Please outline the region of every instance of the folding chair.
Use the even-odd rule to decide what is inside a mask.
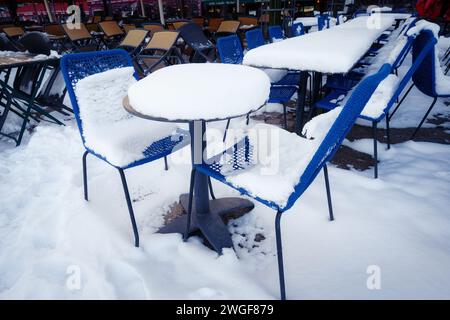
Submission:
[[[61,60],[61,67],[72,104],[83,144],[86,150],[82,156],[83,170],[84,199],[88,201],[87,167],[86,158],[88,154],[106,162],[118,170],[121,179],[135,239],[135,246],[139,247],[139,235],[135,219],[132,203],[124,171],[129,168],[134,167],[166,157],[172,153],[174,149],[179,148],[189,143],[188,135],[173,124],[151,122],[134,117],[129,117],[122,105],[122,98],[128,93],[126,84],[131,85],[133,79],[137,79],[130,56],[124,50],[116,49],[115,50],[65,55]],[[97,85],[100,92],[105,88],[106,81],[109,89],[114,88],[115,100],[103,106],[98,106],[98,100],[83,96],[82,90],[90,90]],[[107,78],[101,77],[97,80],[96,75],[107,71],[111,72]],[[121,132],[117,137],[111,136],[111,132]],[[105,110],[109,110],[109,117],[105,117]],[[90,76],[94,78],[83,81]]]
[[[203,28],[205,24],[205,22],[206,22],[204,17],[194,17],[193,16],[192,21],[196,24],[201,28],[203,29]]]
[[[216,49],[214,45],[205,35],[201,27],[194,23],[188,23],[179,28],[179,32],[181,37],[193,52],[190,56],[190,62],[198,63],[199,62],[211,62],[215,61],[216,57]]]
[[[258,19],[255,17],[249,17],[239,16],[238,19],[241,25],[252,26],[257,26],[258,24]]]
[[[142,24],[142,26],[145,30],[149,31],[149,35],[152,36],[155,32],[164,31],[164,26],[158,23],[144,23],[146,24]]]
[[[211,33],[215,33],[218,29],[223,20],[222,18],[211,18],[209,19],[208,20],[208,26],[207,30]]]
[[[150,41],[139,54],[137,57],[137,61],[144,75],[146,75],[154,71],[156,67],[160,68],[164,66],[180,63],[184,63],[183,59],[175,45],[179,37],[179,33],[175,31],[161,31],[153,34],[153,36]]]
[[[277,211],[275,219],[275,229],[279,276],[279,283],[281,299],[286,299],[286,295],[281,232],[281,218],[284,213],[291,208],[300,197],[308,188],[323,168],[324,174],[330,221],[334,219],[328,175],[327,164],[335,154],[363,108],[378,85],[389,73],[391,66],[387,64],[381,68],[379,72],[363,80],[355,89],[348,101],[342,109],[337,109],[330,113],[321,115],[313,119],[314,125],[306,124],[304,133],[309,138],[304,138],[269,125],[258,125],[255,131],[256,136],[250,132],[247,136],[230,148],[198,164],[193,165],[191,177],[187,223],[184,239],[189,237],[194,182],[197,171],[227,185],[241,193]],[[260,174],[266,170],[267,162],[263,165],[256,157],[259,153],[260,144],[265,144],[260,147],[267,151],[267,140],[257,138],[258,130],[278,130],[278,148],[273,148],[267,158],[269,160],[277,159],[280,164],[276,175]],[[323,130],[324,125],[328,127],[328,123],[332,123],[328,130]],[[322,129],[314,131],[314,127]],[[275,191],[273,185],[277,186]],[[283,153],[283,157],[278,156]]]
[[[127,32],[127,34],[120,44],[117,47],[125,50],[133,57],[139,52],[142,47],[143,44],[146,37],[147,37],[148,31],[143,29],[135,29]]]
[[[24,28],[20,27],[12,26],[14,27],[7,27],[3,28],[3,31],[10,39],[14,41],[16,40],[25,34]]]
[[[214,34],[215,39],[220,38],[218,37],[226,36],[234,34],[236,34],[238,30],[240,25],[240,21],[231,20],[227,20],[221,22],[217,30]]]
[[[123,23],[122,28],[126,34],[130,31],[136,29],[137,29],[135,24],[124,24]]]
[[[99,27],[104,34],[104,40],[106,45],[109,49],[113,48],[118,45],[123,38],[125,34],[125,33],[120,27],[116,21],[103,21],[98,24]]]
[[[189,21],[174,21],[172,24],[175,30],[178,30],[183,26],[189,23]]]
[[[70,41],[72,51],[77,52],[92,51],[96,51],[99,46],[98,42],[92,36],[86,27],[82,22],[78,28],[71,28],[68,24],[64,24],[63,27],[65,33]]]

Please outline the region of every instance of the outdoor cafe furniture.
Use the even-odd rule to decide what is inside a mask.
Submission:
[[[155,69],[174,64],[183,63],[184,61],[179,50],[176,46],[177,41],[179,37],[179,32],[175,31],[160,31],[155,33],[154,33],[148,44],[147,44],[137,56],[136,60],[143,74],[146,75],[154,71]]]
[[[144,23],[143,25],[142,23],[142,28],[148,31],[149,31],[149,35],[152,37],[155,32],[163,31],[164,30],[164,26],[162,24],[158,23]]]
[[[135,82],[137,74],[134,69],[132,60],[126,51],[119,49],[112,50],[64,55],[61,61],[61,67],[72,104],[75,116],[85,150],[82,159],[83,166],[84,198],[88,201],[87,155],[90,154],[97,158],[106,162],[118,170],[121,180],[135,238],[135,246],[139,247],[139,235],[124,170],[165,158],[175,149],[188,144],[188,138],[185,132],[171,124],[145,121],[129,115],[122,107],[123,98],[127,93],[128,87]]]
[[[148,34],[148,31],[143,29],[134,29],[128,31],[125,37],[117,47],[118,48],[126,50],[132,57],[134,57],[139,53],[143,46],[146,38]]]
[[[205,134],[207,122],[216,121],[245,116],[261,107],[266,103],[269,93],[270,83],[266,74],[260,70],[242,65],[208,64],[208,63],[176,65],[160,69],[131,86],[124,104],[125,108],[134,115],[141,118],[169,123],[188,123],[191,139],[191,158],[193,166],[203,163],[208,148]],[[192,221],[187,221],[187,215],[183,215],[162,228],[159,232],[166,233],[178,233],[185,234],[188,224],[188,233],[200,230],[211,245],[218,252],[222,252],[222,248],[232,248],[233,244],[228,230],[220,217],[235,213],[244,213],[253,209],[253,203],[249,200],[233,197],[209,199],[209,190],[211,190],[207,175],[197,172],[190,188],[190,196],[186,194],[180,196],[180,201],[186,212],[192,212]],[[214,81],[209,80],[213,73]],[[178,88],[173,90],[168,88]]]
[[[75,52],[96,51],[99,47],[99,43],[97,39],[93,37],[86,27],[82,22],[79,26],[74,26],[67,24],[63,24],[63,28],[69,40],[70,44],[70,49]]]
[[[263,46],[249,51],[244,57],[243,63],[252,66],[266,68],[282,69],[292,71],[301,71],[299,85],[296,114],[296,133],[301,134],[305,104],[307,80],[309,71],[314,73],[313,90],[313,102],[318,101],[322,73],[331,74],[347,74],[352,68],[369,49],[375,40],[387,29],[391,27],[394,21],[393,17],[374,15],[358,17],[338,26],[318,32],[305,34],[304,36],[291,38]]]
[[[98,24],[98,25],[100,29],[103,33],[104,34],[103,38],[104,42],[109,49],[116,47],[124,37],[125,33],[120,27],[116,21],[103,21]]]
[[[191,173],[190,193],[180,200],[188,213],[162,229],[165,232],[181,232],[184,223],[186,239],[193,230],[192,225],[199,228],[216,250],[232,246],[229,232],[223,225],[221,220],[213,211],[224,211],[216,207],[208,198],[208,176],[277,211],[275,219],[275,228],[281,300],[286,298],[281,231],[281,218],[307,189],[323,168],[324,172],[327,198],[330,221],[334,219],[326,163],[330,161],[354,123],[357,117],[379,84],[389,73],[391,66],[386,64],[375,74],[364,79],[354,91],[345,106],[312,119],[305,127],[305,138],[273,126],[261,124],[251,129],[236,144],[225,150],[220,151],[204,159],[206,146],[205,135],[205,114],[214,114],[212,120],[223,119],[225,111],[237,110],[229,115],[252,111],[251,105],[260,104],[264,100],[256,101],[257,97],[268,96],[269,81],[262,71],[254,79],[248,79],[249,71],[245,71],[239,76],[225,76],[235,81],[222,82],[218,87],[203,80],[200,87],[213,90],[212,96],[217,97],[217,115],[211,112],[210,102],[189,89],[184,89],[179,96],[188,99],[178,99],[174,97],[168,102],[163,90],[167,85],[164,80],[170,81],[181,78],[177,84],[189,82],[197,83],[207,75],[214,68],[218,68],[214,72],[220,80],[220,68],[245,68],[239,65],[201,64],[206,73],[197,73],[198,77],[194,77],[196,64],[175,66],[162,69],[129,89],[129,97],[139,98],[139,101],[130,101],[131,106],[127,106],[128,110],[141,117],[171,121],[189,121],[190,125],[193,166]],[[278,139],[268,146],[270,132],[275,132]],[[261,150],[269,150],[265,159],[261,162]],[[240,100],[242,108],[238,111],[233,105]],[[275,170],[270,171],[272,163],[280,163]],[[159,103],[148,102],[148,96],[155,98]],[[249,101],[248,92],[254,100],[252,104],[244,103]]]
[[[205,62],[214,62],[216,59],[216,48],[214,45],[205,35],[202,28],[195,23],[187,23],[178,29],[181,37],[184,41],[187,46],[193,51],[189,56],[189,61],[194,63]]]
[[[49,111],[45,110],[38,100],[40,87],[43,83],[46,72],[50,69],[54,69],[58,59],[54,57],[20,52],[8,52],[5,54],[0,54],[0,72],[5,75],[0,81],[0,106],[3,107],[3,112],[0,118],[0,134],[9,138],[16,142],[16,146],[20,145],[28,123],[32,119],[36,121],[40,121],[38,117],[44,117],[49,120],[58,124],[63,124],[59,120],[51,115]],[[18,134],[1,132],[8,116],[9,112],[13,112],[20,117],[22,122]],[[13,84],[8,83],[14,69],[16,70],[14,77]],[[32,112],[35,112],[37,116],[33,116]]]

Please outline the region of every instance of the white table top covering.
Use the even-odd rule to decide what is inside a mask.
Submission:
[[[266,73],[256,68],[240,65],[210,63],[202,64],[183,64],[166,67],[158,70],[132,85],[128,91],[129,105],[141,115],[173,121],[214,120],[231,118],[247,114],[259,108],[267,102],[270,90],[270,80]]]
[[[387,15],[376,15],[358,17],[340,25],[335,27],[269,44],[250,50],[244,57],[244,64],[258,67],[308,71],[316,71],[326,73],[347,73],[353,66],[367,51],[376,39],[387,29],[394,23],[394,17]]]
[[[299,17],[294,20],[294,23],[299,22],[300,22],[306,27],[316,26],[318,25],[318,21],[317,17]]]

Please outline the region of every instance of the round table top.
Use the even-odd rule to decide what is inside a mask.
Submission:
[[[242,116],[257,110],[267,102],[270,91],[270,80],[264,72],[256,68],[240,65],[213,63],[202,63],[198,64],[183,64],[166,67],[156,71],[132,85],[128,91],[128,95],[124,100],[124,106],[126,110],[139,117],[162,121],[181,122],[187,122],[200,120],[207,121],[222,120]]]

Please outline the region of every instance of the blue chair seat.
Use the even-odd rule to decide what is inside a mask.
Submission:
[[[331,110],[338,106],[340,101],[342,100],[341,98],[347,94],[347,91],[335,90],[336,91],[331,91],[328,95],[316,102],[315,106],[326,110]]]
[[[289,102],[292,97],[297,90],[297,87],[293,86],[278,86],[272,85],[270,90],[269,101],[267,102],[274,103],[281,103],[283,104]]]

